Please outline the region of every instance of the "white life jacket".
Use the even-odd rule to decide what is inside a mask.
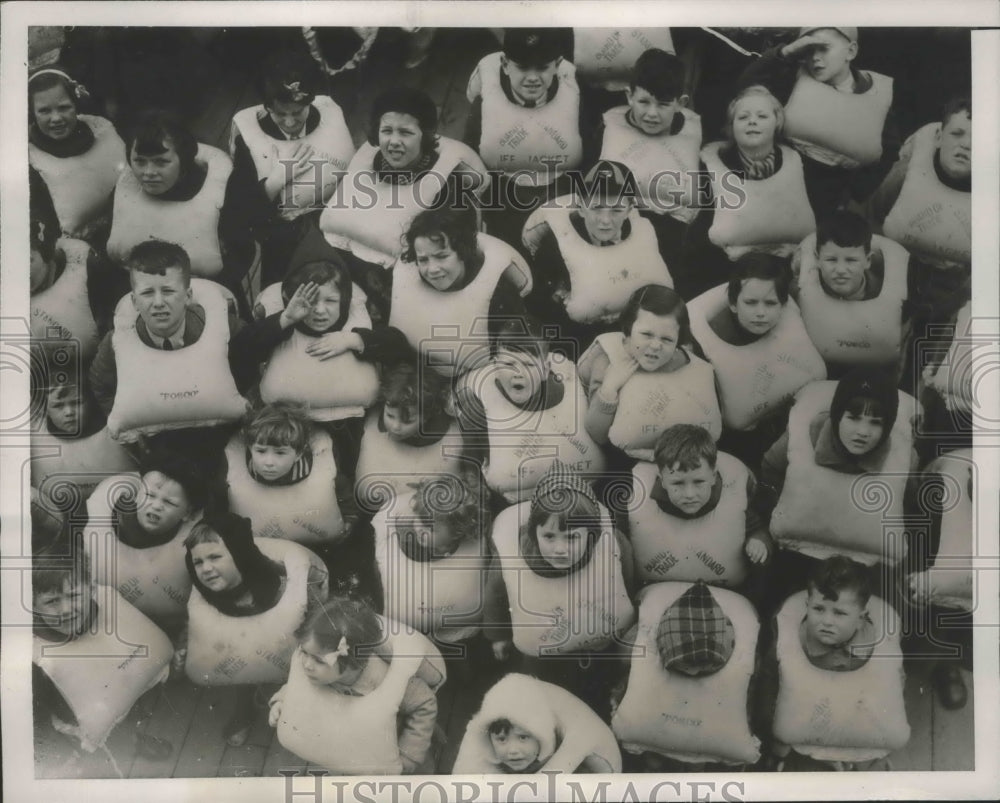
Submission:
[[[528,522],[531,502],[523,502],[500,511],[494,521],[492,534],[510,604],[513,644],[522,654],[537,657],[601,650],[613,639],[626,631],[634,621],[635,611],[625,589],[620,554],[611,517],[604,505],[600,505],[601,531],[586,565],[563,577],[543,577],[532,570],[519,552],[519,529]]]
[[[632,230],[627,238],[611,246],[596,246],[583,239],[572,224],[570,214],[577,208],[573,196],[562,196],[534,211],[524,226],[528,230],[543,221],[548,224],[555,238],[570,277],[570,292],[565,302],[567,316],[579,323],[614,322],[635,290],[647,284],[656,284],[673,288],[673,280],[659,252],[656,235],[651,223],[643,218],[633,208],[628,217]]]
[[[52,340],[71,340],[78,344],[81,360],[86,364],[95,355],[99,341],[97,327],[92,315],[87,285],[87,262],[90,251],[89,245],[81,240],[62,238],[56,245],[66,255],[66,264],[62,273],[52,286],[30,297],[31,317],[30,331],[32,339],[47,347]]]
[[[746,576],[748,561],[745,552],[748,469],[736,457],[720,452],[717,459],[717,469],[722,478],[723,486],[717,507],[705,515],[690,519],[677,517],[663,511],[650,495],[658,480],[659,473],[654,463],[640,462],[632,470],[632,486],[633,501],[629,506],[629,539],[633,548],[636,574],[644,582],[677,581],[692,582],[700,579],[714,585],[733,586],[740,584]]]
[[[970,298],[958,313],[952,342],[943,360],[937,367],[928,384],[944,399],[948,410],[971,422],[975,408],[980,407],[974,382],[978,377],[978,366],[995,357],[995,347],[991,339],[984,338],[978,325],[974,325],[971,315],[972,302]]]
[[[472,149],[462,143],[444,136],[438,136],[438,161],[417,182],[404,185],[377,181],[373,160],[380,149],[368,143],[363,144],[354,155],[337,190],[328,200],[320,218],[319,225],[331,246],[350,251],[361,260],[378,264],[386,268],[391,267],[404,249],[402,239],[412,220],[421,210],[429,209],[445,186],[448,178],[463,162],[478,172],[483,162]],[[481,174],[486,179],[484,166]]]
[[[502,170],[507,176],[516,176],[515,181],[519,186],[545,187],[551,184],[567,170],[579,167],[582,157],[583,146],[579,128],[580,91],[576,81],[574,64],[562,59],[557,69],[558,88],[554,97],[539,108],[529,109],[508,100],[501,86],[501,52],[482,57],[470,82],[468,94],[482,96],[481,136],[478,150],[485,164],[492,170]],[[474,94],[474,82],[478,80],[480,90]]]
[[[148,346],[139,338],[136,327],[138,316],[130,294],[123,297],[116,306],[112,339],[118,379],[113,407],[108,418],[108,428],[114,438],[127,442],[134,441],[138,433],[151,434],[164,430],[210,426],[239,419],[246,412],[247,402],[238,392],[228,364],[229,327],[227,299],[221,287],[213,282],[192,278],[191,285],[193,303],[202,306],[206,316],[204,329],[198,341],[183,348],[168,351]]]
[[[95,487],[110,474],[132,471],[136,468],[135,461],[119,442],[113,439],[106,427],[88,436],[74,439],[64,438],[52,434],[46,420],[38,420],[31,438],[31,486],[57,497],[67,493],[83,497],[92,492]]]
[[[744,180],[724,165],[717,153],[726,143],[714,142],[705,146],[700,153],[712,182],[715,211],[708,235],[711,242],[725,249],[732,260],[748,251],[764,251],[781,255],[788,253],[807,235],[815,231],[816,221],[807,195],[801,157],[791,148],[778,144],[782,157],[782,168],[768,178],[760,180]]]
[[[77,156],[59,157],[47,153],[28,142],[29,164],[37,170],[48,187],[62,231],[69,236],[79,236],[89,224],[110,209],[112,195],[121,172],[126,169],[125,145],[110,121],[98,116],[79,114],[77,120],[93,131],[95,141],[89,150]]]
[[[192,274],[199,277],[214,278],[222,271],[223,265],[218,230],[220,214],[225,198],[227,182],[232,170],[232,163],[226,152],[199,142],[195,162],[208,170],[203,186],[194,197],[186,201],[162,200],[145,192],[131,169],[121,171],[115,190],[112,227],[107,246],[108,255],[120,264],[125,261],[134,246],[149,239],[157,239],[175,243],[183,247],[190,259]]]
[[[621,162],[630,169],[637,182],[640,196],[646,209],[658,214],[668,214],[685,223],[690,223],[696,215],[693,174],[699,170],[699,155],[702,145],[701,117],[687,108],[679,109],[685,120],[683,128],[675,135],[663,134],[650,137],[627,121],[630,106],[621,106],[606,111],[603,116],[605,130],[600,158]]]
[[[871,88],[862,94],[846,93],[813,78],[805,70],[801,70],[785,108],[784,133],[797,149],[809,158],[821,163],[851,169],[879,162],[882,154],[882,130],[893,99],[893,78],[874,72],[867,72],[873,82]]]
[[[724,667],[711,675],[694,677],[663,669],[657,645],[657,632],[662,615],[692,584],[681,582],[664,582],[645,587],[639,595],[639,622],[631,659],[627,690],[612,719],[612,728],[626,750],[635,753],[652,751],[686,762],[754,763],[760,758],[760,740],[751,734],[747,720],[747,701],[750,681],[754,668],[759,623],[752,605],[741,595],[722,589],[712,589],[711,594],[732,623],[735,633],[734,651]]]
[[[715,369],[717,378],[724,426],[737,430],[750,430],[762,418],[792,397],[798,389],[812,381],[826,378],[826,369],[822,358],[809,338],[794,300],[789,298],[775,327],[763,337],[748,345],[734,346],[724,341],[713,331],[708,322],[728,307],[726,284],[707,291],[688,304],[692,332]]]
[[[465,288],[451,292],[441,292],[430,286],[421,278],[416,264],[400,260],[394,265],[389,325],[401,330],[412,347],[420,353],[425,364],[446,376],[460,375],[487,362],[489,358],[488,331],[487,322],[494,293],[508,266],[514,263],[527,278],[531,275],[526,263],[517,251],[498,238],[480,232],[476,238],[485,260],[478,274]]]
[[[925,472],[939,474],[946,483],[946,497],[940,525],[940,538],[935,565],[928,569],[931,600],[935,605],[972,612],[975,606],[975,583],[972,562],[973,555],[983,553],[973,549],[973,543],[980,531],[976,526],[974,498],[968,495],[968,483],[974,469],[971,448],[941,455],[925,468]]]
[[[188,653],[185,665],[186,676],[195,684],[212,686],[284,682],[288,675],[290,659],[296,645],[294,632],[304,620],[308,603],[308,578],[310,565],[322,566],[320,559],[304,546],[284,539],[256,538],[255,542],[265,557],[284,565],[287,579],[284,591],[278,602],[267,611],[254,615],[234,617],[223,614],[206,600],[196,586],[192,588],[188,602]]]
[[[310,418],[319,421],[328,421],[363,415],[366,408],[374,404],[378,393],[378,376],[374,365],[359,360],[351,350],[326,360],[320,360],[306,352],[307,347],[319,339],[293,328],[291,334],[274,349],[260,380],[260,395],[264,402],[289,401],[308,405]],[[349,332],[354,328],[371,328],[371,321],[365,306],[365,294],[354,285],[348,315],[340,331]],[[264,289],[256,301],[268,315],[283,309],[280,284],[276,283]]]
[[[553,354],[550,358],[554,373],[561,378],[565,392],[561,401],[548,410],[526,411],[508,401],[496,384],[491,364],[463,376],[466,386],[475,390],[483,405],[488,426],[489,464],[484,467],[484,477],[489,487],[501,494],[510,502],[524,501],[529,498],[538,481],[557,459],[566,463],[574,470],[588,474],[603,471],[604,459],[598,446],[584,429],[583,417],[588,405],[573,362]]]
[[[902,538],[886,529],[885,524],[900,521],[903,513],[903,500],[910,464],[912,445],[911,422],[915,413],[915,400],[900,390],[898,412],[884,465],[878,473],[851,474],[818,465],[815,460],[815,449],[810,438],[810,424],[820,414],[829,410],[837,383],[833,381],[814,382],[800,390],[789,415],[788,430],[788,467],[781,496],[771,518],[771,532],[782,546],[821,559],[840,553],[868,565],[881,561],[894,565],[906,554],[906,545]]]
[[[113,528],[113,509],[124,496],[131,507],[143,492],[139,475],[135,473],[110,476],[99,484],[87,500],[87,521],[84,544],[90,559],[93,577],[98,584],[116,588],[127,601],[158,624],[176,623],[184,618],[192,583],[186,567],[184,542],[197,519],[182,522],[175,537],[165,544],[143,548],[129,546],[118,539]]]
[[[277,148],[277,159],[290,159],[297,148],[304,144],[313,148],[312,171],[304,174],[297,182],[285,185],[278,200],[279,215],[285,220],[293,220],[307,212],[320,209],[334,192],[355,151],[353,141],[340,107],[329,96],[319,95],[314,98],[312,105],[320,114],[320,124],[311,132],[295,140],[275,139],[262,130],[260,122],[268,113],[262,104],[241,110],[234,115],[231,135],[230,150],[234,152],[236,134],[242,136],[254,162],[258,180],[266,179],[273,168],[272,147]]]
[[[372,521],[375,540],[375,554],[385,596],[384,608],[388,617],[443,642],[455,642],[475,636],[480,630],[483,606],[482,576],[490,562],[484,538],[467,539],[450,556],[431,561],[413,561],[401,549],[401,533],[425,524],[416,520],[412,511],[413,494],[409,493],[380,511]]]
[[[910,734],[903,698],[904,679],[897,614],[888,603],[875,596],[869,598],[868,609],[878,641],[869,660],[854,671],[829,671],[815,667],[806,656],[798,631],[806,613],[807,592],[803,591],[791,596],[783,605],[776,618],[779,685],[773,728],[774,736],[800,753],[825,761],[863,761],[881,757],[907,744]]]
[[[628,88],[633,68],[638,57],[647,50],[657,48],[673,54],[675,50],[670,29],[664,28],[574,28],[574,53],[573,62],[581,81],[612,91],[619,92]]]
[[[921,261],[946,269],[960,267],[968,268],[971,264],[971,192],[962,192],[948,187],[940,182],[934,167],[934,158],[937,151],[936,136],[941,130],[941,123],[931,123],[920,128],[912,137],[912,152],[899,196],[883,223],[883,233],[917,255]]]
[[[902,247],[885,237],[873,236],[872,255],[879,254],[883,264],[883,284],[879,295],[873,299],[847,301],[828,295],[821,285],[820,267],[815,254],[816,234],[810,234],[800,246],[799,294],[798,299],[802,318],[810,339],[826,361],[840,364],[861,365],[894,363],[898,361],[902,344],[902,307],[907,295],[908,254]]]
[[[228,494],[230,511],[251,519],[254,537],[281,538],[312,546],[338,542],[345,535],[345,525],[334,491],[334,482],[337,473],[330,436],[318,428],[310,441],[313,462],[309,476],[291,485],[267,485],[256,481],[250,475],[246,459],[247,445],[239,432],[226,445]]]
[[[304,673],[299,649],[293,654],[287,683],[283,690],[280,715],[276,727],[277,738],[281,745],[304,760],[339,775],[402,775],[402,763],[398,747],[397,716],[411,678],[419,674],[426,655],[440,660],[436,649],[420,634],[400,630],[391,636],[392,658],[385,676],[378,687],[361,696],[343,694],[331,687],[314,684]],[[368,660],[381,660],[373,656]]]
[[[36,636],[32,637],[32,661],[44,671],[65,699],[79,723],[76,732],[84,749],[91,752],[104,745],[115,726],[125,718],[139,698],[166,678],[173,652],[170,640],[155,624],[112,589],[97,585],[93,592],[98,603],[97,615],[93,628],[82,635],[61,644],[48,642]]]
[[[652,450],[661,432],[674,424],[685,423],[704,427],[716,442],[721,434],[722,424],[712,365],[684,349],[689,360],[687,364],[673,371],[649,372],[637,369],[620,390],[618,406],[608,434],[610,442],[632,456],[638,456],[636,452]],[[612,364],[625,361],[628,357],[624,345],[625,335],[619,331],[598,335],[595,342],[602,348]]]

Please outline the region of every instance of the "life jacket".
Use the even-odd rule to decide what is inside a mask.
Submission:
[[[801,157],[792,149],[778,144],[782,157],[782,167],[769,178],[759,180],[744,180],[724,165],[718,154],[725,143],[715,142],[705,146],[700,153],[712,182],[715,211],[708,235],[712,243],[725,249],[732,261],[747,251],[761,251],[783,255],[794,251],[794,245],[816,229],[816,221],[807,195]]]
[[[941,396],[949,411],[968,422],[971,427],[974,409],[979,407],[974,381],[977,377],[977,366],[982,365],[984,360],[991,359],[996,352],[991,337],[987,338],[989,327],[984,331],[971,318],[971,299],[958,311],[953,339],[943,360],[937,367],[928,385]]]
[[[863,94],[845,93],[812,78],[805,70],[801,70],[785,107],[784,134],[802,154],[822,164],[852,169],[877,163],[882,156],[882,132],[893,98],[893,79],[881,74],[868,71],[873,85]]]
[[[114,438],[126,442],[133,442],[139,433],[150,434],[165,430],[210,426],[239,419],[246,412],[247,402],[238,392],[228,364],[229,327],[226,296],[215,282],[191,278],[192,302],[203,307],[206,317],[204,331],[196,342],[183,348],[168,351],[148,346],[139,338],[136,327],[138,316],[130,295],[123,296],[115,308],[112,342],[118,379],[114,403],[108,419],[108,428]]]
[[[584,240],[573,226],[570,215],[577,205],[573,196],[562,196],[534,211],[524,226],[528,230],[543,221],[547,222],[555,238],[570,277],[570,292],[565,302],[567,315],[573,320],[582,323],[615,322],[634,291],[647,284],[656,284],[673,288],[673,280],[659,253],[656,235],[651,223],[641,217],[634,208],[628,216],[632,230],[627,238],[611,246],[596,246]]]
[[[403,771],[398,745],[397,716],[411,678],[417,676],[424,680],[424,668],[429,661],[440,668],[442,681],[444,668],[437,650],[424,636],[393,623],[389,644],[392,650],[392,658],[385,677],[377,688],[361,696],[345,695],[330,687],[312,683],[303,670],[300,650],[293,654],[276,727],[277,739],[282,746],[304,760],[340,775],[399,775]]]
[[[192,583],[185,564],[184,542],[196,520],[183,521],[175,537],[165,544],[143,548],[132,547],[119,540],[113,528],[113,511],[116,505],[133,508],[142,492],[140,476],[136,473],[112,475],[101,482],[87,500],[87,521],[84,544],[90,559],[93,576],[97,583],[115,588],[129,603],[158,624],[175,624],[184,619]]]
[[[274,349],[260,380],[260,395],[264,402],[289,401],[308,405],[310,418],[319,421],[328,421],[364,415],[364,409],[374,404],[378,393],[378,378],[375,366],[359,360],[351,350],[326,360],[319,360],[306,352],[307,347],[318,339],[293,327],[291,334]],[[352,299],[347,318],[340,331],[349,332],[356,328],[371,328],[371,321],[365,306],[365,294],[356,285],[352,290]],[[283,309],[280,284],[276,283],[264,289],[257,300],[268,316]]]
[[[84,750],[91,752],[104,745],[116,725],[124,719],[141,696],[167,678],[173,651],[169,638],[149,619],[110,588],[97,586],[93,593],[98,603],[96,620],[93,627],[82,635],[63,643],[51,643],[36,636],[32,637],[32,661],[45,672],[65,699],[78,722],[76,730]]]
[[[520,527],[527,524],[531,502],[523,502],[502,510],[494,520],[492,536],[510,603],[513,644],[522,654],[537,657],[598,651],[627,630],[634,621],[635,612],[626,592],[621,567],[621,556],[610,515],[601,505],[601,531],[587,563],[567,576],[549,578],[536,574],[520,554],[519,543]]]
[[[882,288],[878,296],[868,300],[845,301],[828,295],[821,285],[820,267],[815,254],[815,234],[810,234],[800,246],[801,261],[798,282],[801,315],[810,339],[826,361],[839,364],[860,365],[894,363],[898,361],[902,344],[902,307],[907,295],[908,254],[901,246],[886,238],[873,235],[872,252],[880,253],[884,266],[884,276]]]
[[[975,606],[976,588],[972,566],[973,555],[984,553],[973,549],[973,543],[981,531],[976,525],[974,498],[969,495],[967,490],[969,479],[975,469],[970,448],[941,455],[926,467],[925,473],[941,475],[946,484],[945,498],[940,526],[940,540],[935,564],[928,569],[932,602],[939,606],[972,612]]]
[[[638,629],[635,637],[626,692],[612,718],[612,728],[626,751],[637,753],[652,751],[685,762],[755,763],[760,757],[760,740],[751,734],[747,720],[747,704],[750,680],[754,670],[759,623],[753,607],[748,600],[736,593],[722,589],[712,589],[711,594],[732,623],[735,633],[733,653],[724,667],[710,675],[694,677],[663,669],[657,645],[657,634],[662,615],[692,584],[684,582],[660,582],[642,589],[639,598]]]
[[[684,348],[689,362],[676,370],[651,372],[637,370],[620,389],[618,406],[608,434],[611,443],[634,457],[639,450],[652,451],[661,432],[673,425],[681,423],[703,426],[717,442],[721,434],[722,425],[712,366]],[[624,345],[624,334],[616,331],[598,336],[595,342],[602,348],[612,364],[628,360]]]
[[[92,314],[87,286],[87,262],[90,251],[89,245],[81,240],[62,238],[56,245],[66,255],[66,264],[62,273],[52,286],[30,297],[31,317],[30,331],[32,339],[47,351],[60,345],[52,341],[72,340],[78,346],[80,358],[85,365],[94,357],[99,341],[99,334]]]
[[[241,110],[234,115],[229,150],[234,153],[236,135],[242,136],[253,160],[258,180],[266,179],[273,168],[272,147],[277,148],[277,159],[290,159],[297,148],[303,145],[313,147],[312,172],[307,172],[296,181],[285,185],[278,200],[279,216],[285,220],[293,220],[305,213],[320,209],[334,192],[355,151],[353,141],[340,107],[327,95],[317,95],[311,104],[320,114],[320,124],[312,131],[295,140],[277,139],[266,134],[261,128],[260,120],[268,114],[263,104]]]
[[[68,493],[82,501],[108,475],[131,471],[136,467],[135,461],[122,444],[112,438],[106,427],[88,436],[73,439],[60,437],[51,433],[47,421],[38,419],[31,437],[31,485],[50,495],[58,497]]]
[[[638,184],[639,194],[646,209],[658,214],[668,214],[685,223],[690,223],[696,215],[693,174],[699,170],[699,155],[702,145],[702,128],[700,116],[688,109],[679,109],[685,120],[682,130],[675,135],[663,134],[651,137],[629,123],[627,117],[630,106],[621,106],[606,111],[603,116],[604,130],[601,158],[620,162],[629,167]]]
[[[837,554],[843,554],[867,565],[881,561],[894,565],[906,554],[906,542],[885,525],[902,520],[904,494],[909,470],[912,447],[911,422],[915,413],[915,400],[900,390],[898,414],[890,436],[890,447],[883,466],[877,473],[849,474],[817,464],[809,430],[811,422],[829,409],[837,382],[822,381],[809,384],[797,394],[788,421],[788,468],[781,496],[771,518],[771,532],[782,546],[821,559]]]
[[[718,337],[708,323],[728,307],[727,287],[722,285],[707,291],[688,304],[692,332],[715,369],[724,425],[735,430],[750,430],[759,420],[791,398],[797,390],[812,381],[826,378],[826,369],[822,358],[809,338],[794,300],[789,298],[774,329],[758,340],[747,345],[733,346]]]
[[[115,190],[112,227],[107,246],[107,254],[119,264],[123,264],[134,246],[149,239],[157,239],[175,243],[183,247],[190,259],[192,274],[199,277],[214,278],[222,271],[223,265],[218,226],[232,164],[228,155],[216,147],[199,143],[195,162],[208,170],[202,189],[188,201],[162,200],[145,193],[131,169],[121,170]]]
[[[658,470],[653,463],[640,462],[632,470],[632,502],[629,506],[628,520],[637,576],[645,582],[660,582],[666,580],[690,582],[702,580],[714,585],[737,586],[745,579],[748,563],[745,553],[748,469],[736,457],[720,452],[717,458],[717,469],[722,478],[722,494],[716,507],[705,515],[690,519],[684,519],[664,512],[650,495],[658,480]]]
[[[489,361],[488,322],[492,298],[506,268],[513,262],[526,277],[531,273],[519,253],[500,239],[480,232],[476,239],[486,259],[478,274],[466,287],[450,292],[440,292],[429,285],[420,277],[417,265],[399,260],[393,268],[393,275],[389,324],[401,331],[426,364],[445,376],[460,375]]]
[[[554,97],[539,108],[529,109],[508,100],[501,86],[501,52],[496,52],[483,57],[477,66],[467,94],[480,95],[482,99],[481,135],[478,151],[487,167],[493,170],[502,170],[520,186],[546,187],[568,170],[578,167],[582,159],[583,147],[580,132],[580,91],[576,81],[574,65],[563,59],[557,68],[558,88]],[[478,77],[480,90],[475,92],[473,82]]]
[[[246,459],[247,445],[239,432],[226,445],[228,494],[230,511],[251,519],[254,537],[287,539],[310,547],[339,542],[345,534],[345,525],[334,491],[334,483],[337,473],[330,436],[318,428],[310,440],[312,468],[308,476],[291,485],[268,485],[251,478]]]
[[[647,50],[657,48],[673,54],[675,50],[669,28],[589,28],[574,28],[574,50],[573,63],[582,82],[598,86],[608,91],[620,92],[628,88],[633,68],[638,57]]]
[[[948,187],[940,181],[934,167],[934,158],[937,151],[936,136],[941,130],[941,123],[931,123],[920,128],[912,137],[912,151],[899,196],[883,223],[883,233],[917,255],[921,261],[942,269],[969,268],[971,264],[971,192],[963,192]]]
[[[904,680],[897,614],[888,603],[873,595],[869,600],[868,609],[878,641],[869,660],[854,671],[829,671],[815,667],[806,656],[798,631],[806,613],[807,592],[801,591],[788,599],[776,615],[779,686],[773,728],[774,736],[800,753],[825,761],[863,761],[882,757],[907,744],[910,734],[903,697]]]
[[[110,209],[112,196],[120,173],[126,169],[125,145],[110,121],[98,116],[80,114],[77,118],[80,124],[86,125],[94,133],[94,143],[88,151],[77,156],[59,157],[45,152],[29,142],[29,164],[39,172],[48,187],[62,231],[70,237],[81,236],[87,225]]]
[[[213,686],[284,682],[288,675],[291,655],[296,646],[294,632],[304,620],[308,602],[307,587],[310,564],[322,567],[322,561],[306,547],[288,540],[272,538],[256,538],[255,542],[265,557],[284,565],[287,579],[282,596],[273,607],[262,613],[236,617],[225,615],[208,602],[194,585],[188,601],[188,651],[185,667],[187,677],[196,684]]]

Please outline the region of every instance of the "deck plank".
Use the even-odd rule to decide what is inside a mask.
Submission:
[[[956,711],[945,710],[934,695],[933,730],[933,770],[962,771],[971,771],[975,769],[974,731],[974,689],[972,674],[962,669],[962,675],[968,690],[968,701],[964,707]]]
[[[195,778],[216,777],[224,753],[227,746],[222,736],[223,729],[231,715],[233,704],[233,689],[225,687],[206,687],[199,698],[192,725],[179,754],[174,777]]]
[[[916,664],[907,674],[904,695],[907,716],[911,729],[910,739],[905,747],[892,753],[889,757],[893,770],[902,771],[929,771],[932,765],[933,690],[930,686],[929,677],[926,667]]]
[[[129,778],[152,778],[172,776],[185,740],[192,725],[200,694],[200,688],[185,679],[177,681],[170,681],[163,687],[160,697],[153,709],[152,715],[145,729],[150,735],[167,740],[173,745],[171,757],[165,761],[151,761],[140,756],[136,757],[128,774]]]
[[[249,744],[237,747],[227,746],[220,763],[218,771],[218,777],[261,777],[268,749],[264,746]]]
[[[295,771],[301,775],[305,773],[308,764],[295,754],[281,746],[275,735],[267,751],[261,770],[262,777],[279,777],[279,771]]]

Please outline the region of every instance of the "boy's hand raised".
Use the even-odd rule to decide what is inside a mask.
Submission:
[[[784,46],[781,51],[782,56],[789,58],[800,58],[805,56],[810,48],[815,46],[824,44],[823,40],[811,34],[807,34]]]
[[[305,319],[310,313],[319,297],[319,285],[314,282],[309,282],[299,286],[286,305],[281,315],[280,321],[282,328],[287,328]]]

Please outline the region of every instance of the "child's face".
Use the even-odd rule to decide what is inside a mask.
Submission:
[[[845,412],[838,425],[838,436],[845,449],[852,455],[857,456],[865,455],[875,449],[881,441],[884,430],[884,422],[882,418],[871,414],[867,410],[859,415],[849,411]]]
[[[551,566],[558,569],[566,569],[577,565],[586,553],[588,528],[580,527],[568,529],[561,526],[557,515],[551,514],[549,518],[538,526],[536,533],[539,551],[544,560]]]
[[[501,60],[503,72],[507,75],[514,93],[524,101],[536,102],[545,96],[550,88],[555,77],[561,58],[557,58],[541,65],[531,65],[515,62],[503,56]]]
[[[361,673],[360,667],[341,668],[338,653],[328,651],[319,645],[312,635],[306,641],[302,642],[299,646],[303,670],[310,682],[319,686],[326,686],[335,683],[345,686],[350,686],[357,680]]]
[[[455,543],[455,534],[449,521],[436,517],[430,525],[420,524],[415,528],[417,541],[423,547],[430,550],[435,554],[443,554],[449,551]]]
[[[777,129],[778,120],[771,99],[762,96],[750,95],[739,100],[733,110],[732,130],[734,141],[738,147],[745,149],[759,149],[773,145]]]
[[[845,589],[840,592],[836,600],[828,600],[814,588],[810,588],[807,596],[806,631],[811,639],[827,646],[838,646],[846,643],[854,636],[862,625],[867,609],[867,605],[862,605],[854,591]]]
[[[676,462],[673,467],[664,467],[660,472],[660,481],[672,504],[688,515],[695,514],[707,504],[711,496],[715,481],[715,469],[703,457],[696,468],[684,470]]]
[[[220,541],[210,541],[197,544],[191,548],[192,563],[198,580],[210,590],[216,592],[221,592],[235,588],[242,582],[242,576],[228,548]]]
[[[378,135],[379,147],[383,156],[391,168],[398,170],[405,169],[418,160],[421,155],[422,130],[417,119],[412,115],[396,112],[388,112],[381,117]]]
[[[639,308],[636,319],[624,341],[625,351],[638,362],[640,369],[649,372],[657,371],[667,365],[673,358],[676,352],[680,333],[678,321],[672,316],[666,315],[662,316]]]
[[[47,626],[58,632],[68,636],[75,636],[83,633],[89,626],[90,615],[91,589],[89,585],[69,576],[64,579],[61,588],[44,591],[33,597],[33,611]]]
[[[967,179],[971,173],[971,119],[968,113],[963,110],[951,116],[938,136],[939,150],[939,157],[942,169],[951,179],[962,180]]]
[[[49,394],[47,405],[47,415],[52,429],[58,433],[67,434],[74,434],[79,431],[81,423],[84,417],[84,407],[83,400],[78,391],[72,391],[61,393],[57,390]]]
[[[857,43],[850,41],[835,29],[821,29],[810,33],[813,38],[820,40],[820,44],[808,49],[803,59],[803,66],[815,80],[829,84],[835,84],[843,80],[850,73],[850,66],[858,51]]]
[[[34,117],[37,125],[42,134],[54,140],[64,140],[72,134],[77,124],[77,113],[75,105],[61,84],[33,94],[32,101]]]
[[[251,464],[256,474],[265,480],[272,481],[280,479],[290,472],[297,460],[301,457],[302,453],[287,445],[279,446],[257,442],[251,446]]]
[[[675,114],[683,107],[678,98],[668,101],[661,100],[644,88],[638,86],[633,89],[626,89],[627,100],[631,113],[633,122],[646,134],[652,136],[657,136],[668,132],[671,127]]]
[[[505,734],[490,733],[490,738],[493,749],[498,760],[512,770],[523,770],[532,764],[538,757],[540,750],[540,743],[531,733],[515,725]]]
[[[862,288],[865,278],[865,271],[871,266],[871,253],[866,251],[863,246],[840,246],[831,241],[822,244],[817,252],[820,273],[824,283],[837,297],[848,298],[856,294]]]
[[[309,313],[303,321],[304,325],[314,332],[322,333],[334,326],[341,316],[341,293],[335,282],[332,280],[319,286],[317,299]]]
[[[273,123],[284,133],[291,136],[297,135],[304,128],[312,104],[306,103],[285,102],[276,100],[266,107],[269,116]]]
[[[162,338],[166,338],[174,334],[179,328],[184,319],[187,307],[192,299],[191,288],[185,286],[182,270],[178,267],[171,267],[166,269],[163,275],[149,274],[133,270],[131,274],[133,304],[152,335]]]
[[[131,153],[131,168],[143,191],[152,196],[160,196],[172,189],[179,179],[182,171],[182,165],[181,160],[172,142],[168,140],[162,143],[166,149],[162,152],[154,155],[142,155],[136,152],[134,144]]]
[[[383,424],[390,439],[394,441],[404,441],[417,435],[420,429],[419,411],[415,408],[406,408],[395,406],[385,405],[383,409]]]
[[[580,199],[578,210],[584,221],[586,230],[593,242],[598,243],[610,242],[620,238],[623,226],[631,210],[631,202],[627,197],[611,198],[595,195],[588,200],[584,198]]]
[[[515,404],[520,405],[528,403],[540,390],[547,374],[547,364],[541,357],[522,351],[505,348],[499,348],[493,362],[496,374],[496,380],[509,399]]]
[[[417,237],[414,241],[414,250],[418,272],[425,282],[438,291],[447,291],[464,278],[467,269],[462,260],[451,246],[446,236],[441,234],[442,245],[427,237]]]
[[[152,536],[159,536],[172,532],[192,514],[192,508],[182,485],[158,471],[150,471],[142,477],[142,488],[139,494],[136,513],[139,526]]]
[[[772,330],[777,325],[784,307],[779,300],[773,281],[752,278],[743,281],[736,305],[730,305],[730,309],[735,315],[740,326],[749,333],[760,336]]]

